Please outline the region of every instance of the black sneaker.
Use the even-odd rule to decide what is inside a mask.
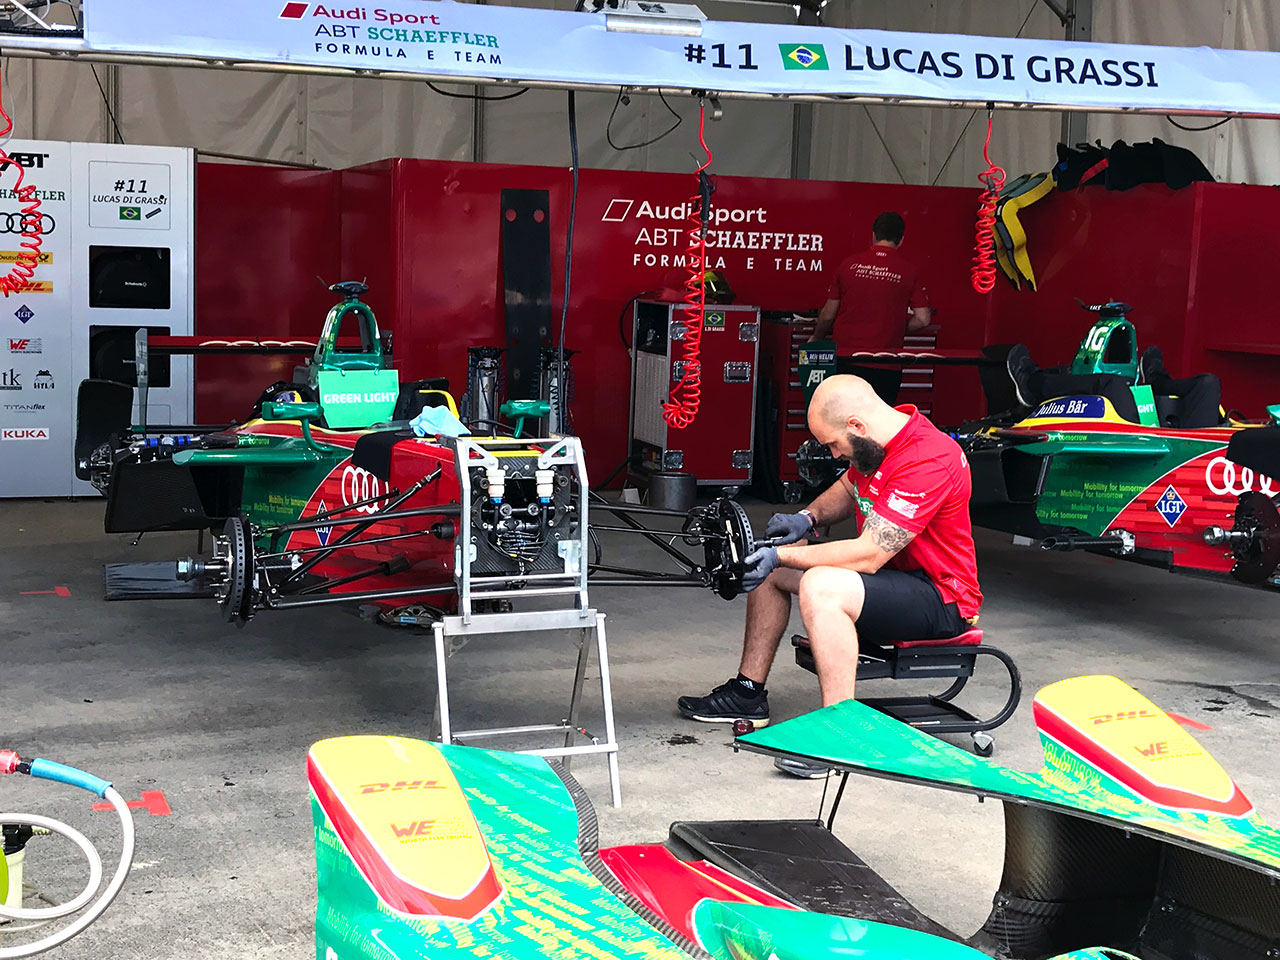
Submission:
[[[1014,384],[1018,402],[1024,407],[1035,407],[1039,401],[1035,399],[1035,393],[1031,388],[1030,377],[1039,370],[1030,358],[1027,346],[1020,344],[1015,344],[1010,350],[1007,356],[1007,366],[1008,372]]]
[[[738,720],[750,720],[757,729],[767,725],[769,721],[769,708],[766,692],[753,696],[745,691],[742,685],[734,678],[716,687],[705,697],[681,696],[677,702],[678,711],[686,718],[701,722],[722,723],[731,723]]]
[[[1139,372],[1138,383],[1150,385],[1162,376],[1167,378],[1168,374],[1163,363],[1162,351],[1157,346],[1149,346],[1143,352],[1139,361]]]
[[[808,779],[827,778],[836,771],[828,765],[814,761],[810,761],[794,757],[780,757],[775,758],[774,765],[776,769],[796,777]]]

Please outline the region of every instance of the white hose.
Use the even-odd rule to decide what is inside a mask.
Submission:
[[[0,947],[0,960],[14,960],[35,955],[59,946],[78,934],[95,921],[113,902],[126,880],[131,867],[135,841],[133,815],[120,795],[114,788],[108,787],[103,795],[112,805],[120,819],[122,834],[122,845],[119,865],[101,896],[80,917],[57,933],[25,945],[10,947]],[[101,860],[91,843],[74,829],[58,821],[32,815],[12,814],[0,814],[0,822],[17,822],[46,827],[76,842],[89,858],[92,876],[96,878],[76,900],[57,907],[27,910],[0,907],[0,916],[10,916],[22,919],[67,915],[71,910],[71,904],[83,900],[81,906],[91,898],[101,880]],[[49,914],[50,910],[62,911],[58,914]]]
[[[74,899],[63,904],[40,908],[7,907],[0,903],[0,918],[23,920],[47,920],[63,917],[77,912],[89,903],[95,896],[101,883],[102,867],[101,859],[95,847],[83,834],[61,821],[38,815],[0,813],[0,823],[17,823],[46,828],[69,839],[78,846],[87,858],[90,868],[90,877],[83,891]]]

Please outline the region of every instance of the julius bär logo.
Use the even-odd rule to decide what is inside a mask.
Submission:
[[[301,19],[305,14],[309,4],[302,2],[289,2],[284,5],[283,12],[278,16],[283,19]]]
[[[437,780],[425,780],[405,781],[401,780],[393,784],[389,782],[373,783],[362,785],[360,791],[361,795],[409,790],[426,789],[445,789]]]
[[[32,384],[34,389],[45,389],[49,390],[54,389],[55,385],[54,380],[49,370],[40,369],[37,373]]]

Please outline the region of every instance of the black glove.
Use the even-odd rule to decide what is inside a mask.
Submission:
[[[746,557],[744,561],[743,588],[746,592],[750,592],[761,585],[779,565],[777,549],[771,546],[758,548]]]
[[[778,545],[782,545],[794,543],[810,535],[813,529],[813,520],[810,514],[802,512],[788,514],[780,513],[773,514],[769,520],[765,530],[765,539],[772,540]]]

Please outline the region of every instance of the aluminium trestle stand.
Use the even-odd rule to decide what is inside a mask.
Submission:
[[[621,807],[620,778],[604,615],[592,608],[569,609],[446,616],[432,624],[435,644],[437,690],[436,713],[440,741],[445,744],[486,738],[545,732],[564,732],[564,746],[516,751],[551,759],[559,759],[567,769],[572,758],[579,755],[602,754],[606,756],[613,806]],[[455,651],[476,636],[511,633],[539,633],[554,630],[579,632],[578,653],[567,717],[559,723],[453,730],[447,682],[447,661]],[[587,632],[594,632],[600,668],[604,732],[603,740],[593,736],[577,724],[590,649]],[[580,734],[590,743],[576,743]]]

